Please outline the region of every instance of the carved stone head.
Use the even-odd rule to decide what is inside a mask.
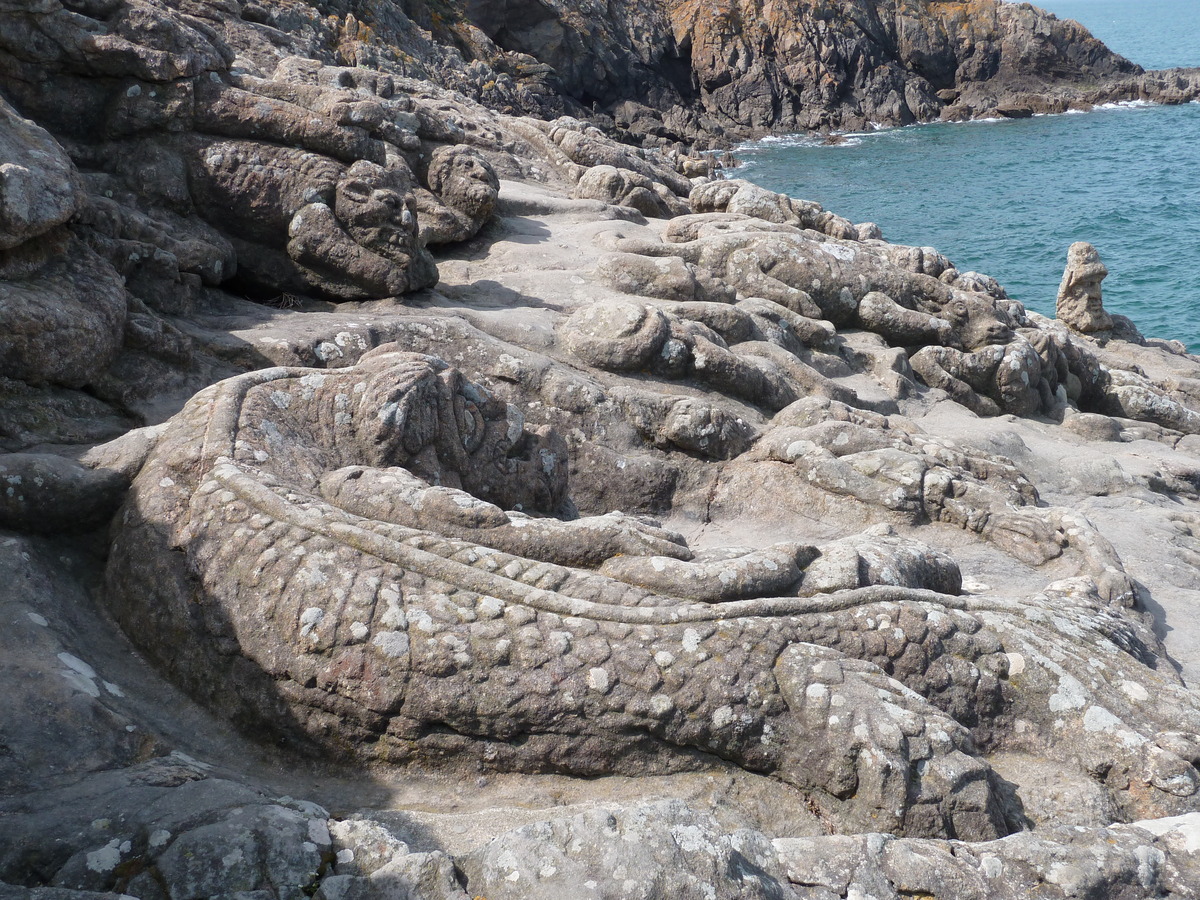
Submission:
[[[951,299],[943,305],[938,315],[952,324],[963,347],[969,351],[987,346],[1009,344],[1013,338],[1012,321],[1008,314],[999,308],[993,298],[988,295],[955,290]]]
[[[412,177],[405,165],[382,166],[362,159],[347,169],[337,181],[332,204],[317,202],[300,209],[291,221],[288,255],[299,264],[312,287],[338,298],[356,300],[399,295],[430,286],[437,281],[437,268],[420,241]]]
[[[351,166],[336,185],[335,214],[347,232],[360,245],[380,255],[398,262],[407,262],[418,249],[418,227],[411,180],[403,169],[395,168],[387,169],[368,161],[358,161]]]
[[[443,146],[433,152],[428,173],[428,184],[431,190],[448,206],[464,214],[474,222],[477,230],[493,213],[499,190],[499,180],[491,165],[476,151],[465,145]]]
[[[550,429],[527,429],[521,413],[483,386],[470,381],[436,358],[395,351],[386,345],[363,356],[355,377],[361,380],[355,417],[360,456],[354,462],[381,467],[403,466],[430,483],[460,488],[483,500],[506,509],[553,513],[567,496],[568,461],[565,443]]]
[[[1107,330],[1113,328],[1113,321],[1103,307],[1101,283],[1109,273],[1095,247],[1085,242],[1076,242],[1069,247],[1067,264],[1060,287],[1056,307],[1056,316],[1071,328],[1084,333]]]

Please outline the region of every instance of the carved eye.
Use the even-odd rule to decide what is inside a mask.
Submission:
[[[385,190],[377,190],[372,193],[372,199],[395,211],[402,203],[401,199],[398,195],[391,191]]]
[[[359,199],[365,199],[369,197],[371,193],[371,187],[364,182],[356,180],[344,183],[342,187],[343,193]]]

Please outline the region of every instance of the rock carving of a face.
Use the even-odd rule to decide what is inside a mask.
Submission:
[[[567,483],[567,452],[561,438],[547,429],[526,429],[524,419],[517,409],[433,358],[375,352],[379,359],[359,396],[360,443],[369,450],[358,462],[376,466],[404,466],[433,484],[452,484],[502,508],[553,513],[565,498]]]
[[[433,154],[429,169],[428,180],[431,190],[441,198],[444,203],[464,213],[472,219],[478,221],[486,220],[492,214],[499,191],[499,181],[491,165],[472,149],[463,145],[438,148]]]
[[[1008,315],[997,308],[992,298],[985,295],[957,292],[953,298],[941,308],[940,316],[954,325],[964,348],[971,350],[992,345],[1002,345],[1010,343],[1014,336]]]
[[[1102,282],[1109,273],[1095,247],[1085,242],[1078,242],[1070,246],[1068,253],[1068,262],[1060,288],[1057,303],[1057,316],[1072,328],[1085,333],[1106,330],[1113,327],[1113,321],[1103,307],[1102,296]]]
[[[386,169],[368,161],[360,161],[352,165],[336,187],[335,214],[355,242],[379,255],[397,262],[405,262],[416,252],[418,231],[415,201],[407,177],[400,171]]]

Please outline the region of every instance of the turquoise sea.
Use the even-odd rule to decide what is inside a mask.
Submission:
[[[962,271],[977,270],[993,276],[1029,308],[1051,315],[1069,244],[1080,239],[1094,243],[1111,272],[1104,285],[1105,308],[1131,317],[1147,336],[1180,339],[1200,353],[1200,103],[1174,107],[1131,104],[1084,113],[1026,119],[925,125],[848,135],[840,144],[826,145],[804,137],[774,138],[741,148],[738,174],[774,190],[813,200],[854,221],[876,221],[891,242],[937,247]],[[1147,68],[1200,65],[1200,0],[1050,0],[1040,4],[1061,17],[1079,20],[1113,49]]]

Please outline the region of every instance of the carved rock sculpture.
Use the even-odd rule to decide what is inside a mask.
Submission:
[[[431,191],[418,191],[417,206],[421,240],[425,245],[458,242],[475,236],[493,214],[499,190],[499,181],[492,167],[479,153],[464,145],[438,147],[433,153],[426,180]]]
[[[596,165],[587,169],[580,179],[573,194],[577,198],[601,200],[613,204],[630,207],[650,217],[666,218],[691,213],[691,208],[664,186],[646,176],[636,172],[607,165]]]
[[[793,589],[817,551],[796,545],[696,560],[679,538],[638,520],[610,516],[562,523],[527,516],[562,504],[565,461],[552,436],[525,433],[518,415],[431,359],[379,349],[347,371],[268,370],[225,382],[197,396],[153,453],[124,513],[108,576],[116,613],[135,633],[187,633],[186,650],[160,659],[181,681],[246,722],[266,719],[283,732],[392,758],[455,752],[506,768],[584,773],[686,769],[697,752],[713,752],[752,770],[773,773],[858,822],[879,821],[913,833],[990,835],[1004,830],[987,777],[963,728],[876,668],[805,643],[809,623],[799,612],[824,608],[817,598],[752,599]],[[850,604],[897,598],[958,604],[907,580],[909,587],[869,588]],[[829,699],[848,710],[838,723],[826,722]],[[685,591],[659,594],[627,582]]]
[[[310,152],[242,141],[225,141],[197,146],[190,156],[190,186],[201,213],[236,237],[242,276],[264,289],[322,293],[337,299],[362,299],[402,294],[436,283],[436,266],[418,241],[417,207],[412,175],[403,160],[394,160],[388,168],[363,159],[346,168],[334,160]]]
[[[1109,274],[1095,247],[1085,242],[1076,242],[1068,249],[1068,261],[1058,293],[1056,308],[1057,317],[1075,331],[1087,333],[1113,329],[1113,321],[1103,308],[1101,282]]]
[[[679,30],[652,14],[629,17],[635,41],[692,56],[605,55],[616,33],[584,49],[562,3],[443,4],[416,28],[401,5],[207,0],[0,0],[0,447],[0,536],[0,676],[0,897],[217,897],[249,892],[323,900],[557,896],[630,894],[620,868],[664,871],[636,890],[716,896],[989,896],[1044,890],[1130,896],[1194,893],[1196,855],[1186,840],[1200,810],[1200,704],[1173,669],[1192,591],[1198,591],[1200,375],[1180,345],[1138,339],[1124,319],[1097,333],[1027,312],[990,276],[960,271],[934,248],[887,245],[877,229],[740,180],[709,180],[715,161],[655,149],[714,126],[708,112],[672,100],[689,76],[729,67],[705,4],[678,4]],[[806,98],[798,112],[743,87],[763,81],[764,49],[745,46],[743,74],[697,88],[743,126],[815,116],[964,115],[1005,103],[980,69],[938,95],[884,66],[848,95]],[[675,87],[597,117],[636,140],[622,144],[565,110],[654,68],[674,66]],[[1194,72],[1132,79],[1121,88],[1181,100],[1196,89]],[[994,6],[1015,39],[1050,21],[1018,3]],[[554,44],[554,68],[491,41],[503,26],[506,40]],[[945,70],[927,33],[905,27],[913,52]],[[1082,264],[1075,296],[1098,299],[1099,269]],[[994,844],[919,842],[905,835],[973,840],[1036,828]],[[1095,89],[1119,90],[1090,50]],[[336,799],[338,814],[275,793]],[[1175,631],[1158,640],[1155,601]]]

